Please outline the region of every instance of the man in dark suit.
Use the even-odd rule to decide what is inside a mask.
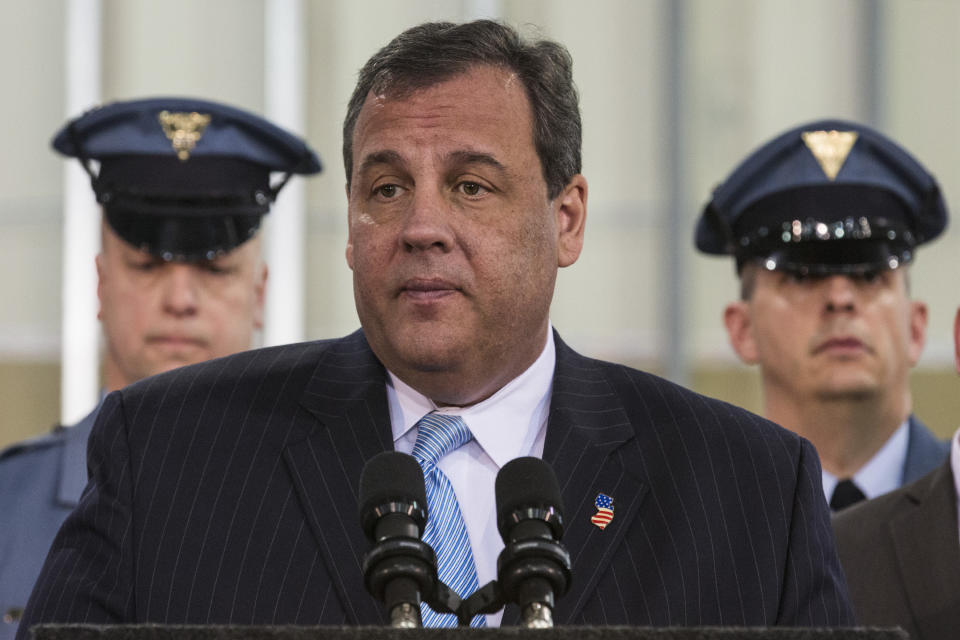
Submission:
[[[626,367],[585,358],[568,348],[551,327],[548,314],[557,270],[576,261],[583,242],[587,186],[580,170],[580,115],[568,52],[555,42],[524,42],[513,29],[487,20],[467,24],[429,23],[408,30],[367,61],[349,105],[343,136],[350,218],[347,252],[362,329],[345,338],[249,352],[148,379],[107,397],[90,446],[91,485],[53,547],[26,614],[27,623],[64,620],[97,622],[379,624],[386,616],[364,587],[360,563],[366,547],[356,504],[360,472],[367,460],[386,449],[413,452],[428,476],[428,531],[457,531],[464,545],[437,545],[441,576],[455,558],[464,585],[481,585],[496,574],[497,538],[492,483],[500,466],[521,455],[543,456],[558,474],[566,511],[564,541],[573,559],[573,587],[557,604],[555,620],[566,624],[744,625],[835,625],[853,622],[821,492],[818,461],[811,444],[752,414]],[[436,424],[456,425],[460,440],[443,456],[423,453]],[[510,606],[473,624],[516,624],[520,612]],[[602,528],[591,521],[602,494],[612,501],[613,518]],[[435,511],[430,486],[440,487],[448,508]],[[423,610],[429,624],[450,623]]]
[[[918,480],[896,491],[850,508],[834,517],[839,556],[849,580],[851,597],[858,620],[867,625],[904,627],[914,640],[954,640],[960,629],[960,524],[958,520],[958,502],[960,494],[960,429],[952,438],[952,451],[947,462]],[[960,308],[954,326],[956,368],[960,373]]]
[[[697,227],[696,244],[705,253],[733,255],[741,282],[741,298],[725,307],[724,320],[732,346],[743,362],[760,366],[766,417],[812,441],[823,465],[822,480],[826,499],[835,510],[894,489],[917,478],[942,463],[949,449],[912,414],[908,375],[923,351],[927,322],[927,305],[910,297],[907,269],[920,245],[939,236],[947,222],[946,206],[935,179],[906,151],[880,133],[862,125],[840,121],[818,121],[792,128],[751,153],[716,190]]]

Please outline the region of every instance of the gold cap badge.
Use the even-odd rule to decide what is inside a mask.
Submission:
[[[173,149],[175,150],[180,161],[188,160],[190,153],[202,136],[211,119],[211,115],[194,112],[170,112],[165,110],[158,113],[158,119],[167,138],[171,141]]]
[[[822,170],[829,180],[834,180],[845,162],[858,136],[857,132],[851,131],[821,131],[802,132],[801,137],[816,159]]]

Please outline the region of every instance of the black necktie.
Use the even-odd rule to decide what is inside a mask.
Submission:
[[[844,479],[838,482],[835,488],[829,503],[830,508],[834,511],[838,511],[865,499],[866,497],[853,481],[849,479]]]

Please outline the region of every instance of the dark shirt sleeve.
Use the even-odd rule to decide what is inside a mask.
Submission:
[[[855,622],[845,579],[837,554],[828,507],[823,494],[819,461],[813,446],[804,440],[801,447],[797,481],[792,508],[787,561],[784,573],[784,582],[777,624],[791,626],[853,626]]]
[[[131,472],[121,395],[117,391],[106,398],[91,435],[88,451],[89,483],[75,511],[69,516],[56,536],[30,598],[16,640],[29,640],[29,627],[39,623],[116,623],[134,620],[132,579]]]

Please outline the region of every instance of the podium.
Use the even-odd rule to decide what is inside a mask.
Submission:
[[[900,628],[880,628],[672,627],[660,628],[613,626],[564,626],[547,629],[526,629],[521,627],[433,629],[394,629],[387,627],[280,626],[152,625],[62,625],[46,624],[33,627],[33,640],[413,640],[421,638],[428,640],[511,640],[515,639],[544,640],[909,640],[909,635]]]

